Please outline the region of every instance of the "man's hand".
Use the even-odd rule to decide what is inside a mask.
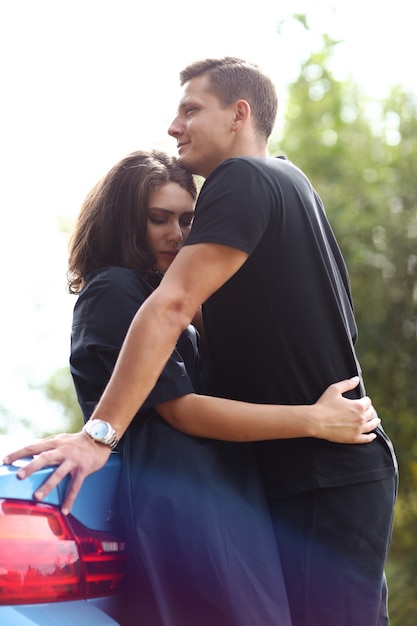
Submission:
[[[355,400],[345,398],[342,394],[356,387],[359,379],[355,376],[353,379],[341,381],[330,386],[313,406],[320,410],[315,420],[316,430],[313,436],[339,443],[369,443],[377,437],[373,432],[381,422],[368,396]]]
[[[56,487],[69,474],[71,478],[62,507],[62,514],[67,515],[70,511],[85,478],[90,474],[102,468],[109,458],[111,451],[109,446],[94,442],[84,432],[74,434],[62,434],[46,438],[39,442],[31,444],[9,454],[3,459],[3,463],[10,464],[19,459],[32,456],[36,457],[24,467],[19,469],[17,473],[18,478],[23,479],[29,476],[38,470],[48,466],[56,466],[55,471],[34,494],[34,498],[40,501]]]

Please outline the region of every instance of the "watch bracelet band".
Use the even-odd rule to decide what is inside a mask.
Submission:
[[[105,443],[107,445],[113,450],[116,448],[119,442],[117,438],[115,433],[113,433],[108,442],[102,442]]]
[[[109,441],[104,441],[94,437],[88,431],[88,423],[90,422],[86,422],[83,427],[82,430],[86,434],[94,441],[97,443],[101,443],[108,446],[113,450],[116,448],[119,442],[118,440],[115,432],[114,431],[108,440]]]

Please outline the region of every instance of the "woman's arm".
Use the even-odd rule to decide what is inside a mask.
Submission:
[[[368,397],[352,400],[345,398],[342,394],[356,387],[359,382],[359,377],[332,384],[315,404],[295,406],[271,405],[254,404],[194,394],[190,394],[162,403],[155,407],[159,414],[173,427],[191,435],[238,442],[303,437],[315,437],[339,443],[368,443],[374,440],[376,436],[372,431],[381,423]]]
[[[290,406],[259,405],[194,394],[190,394],[159,404],[156,408],[162,417],[174,427],[192,435],[234,441],[250,441],[308,436],[321,438],[340,443],[370,443],[377,436],[372,432],[380,423],[368,397],[352,401],[343,397],[343,393],[357,386],[359,379],[355,377],[330,386],[314,405]],[[82,433],[56,435],[13,452],[3,459],[3,463],[12,463],[18,459],[36,454],[34,459],[16,473],[22,479],[49,465],[57,465],[56,470],[33,496],[40,501],[69,474],[71,478],[62,507],[63,514],[68,514],[86,476],[102,467],[110,455],[110,447],[95,443],[88,436]]]

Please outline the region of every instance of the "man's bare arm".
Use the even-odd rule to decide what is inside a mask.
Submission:
[[[246,254],[232,248],[213,244],[199,244],[183,248],[177,256],[160,285],[141,307],[135,317],[127,335],[110,381],[92,416],[110,422],[120,439],[155,384],[157,379],[174,348],[181,331],[188,325],[199,306],[238,270],[247,258]],[[67,476],[71,476],[61,511],[68,514],[86,476],[102,467],[109,457],[110,447],[93,442],[84,432],[70,435],[62,434],[11,453],[3,461],[9,463],[29,454],[38,455],[18,472],[18,477],[25,478],[43,467],[55,465],[56,469],[34,496],[40,501]]]
[[[199,306],[234,274],[245,262],[248,255],[241,251],[217,244],[200,244],[184,247],[180,252],[164,277],[160,285],[141,307],[133,320],[124,342],[112,376],[91,418],[99,418],[110,422],[120,437],[154,386],[163,368],[174,348],[180,334],[190,322]]]

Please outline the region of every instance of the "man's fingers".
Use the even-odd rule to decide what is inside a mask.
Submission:
[[[38,455],[44,452],[52,450],[56,447],[56,441],[55,437],[50,437],[42,441],[30,444],[18,450],[8,453],[3,459],[3,463],[10,464],[19,459],[27,458]]]
[[[61,510],[64,515],[68,515],[80,490],[83,483],[84,478],[77,473],[72,479],[68,487],[63,504]]]
[[[81,432],[73,434],[61,434],[27,446],[11,453],[5,457],[4,462],[8,464],[18,459],[36,455],[25,466],[18,469],[17,474],[18,478],[23,479],[45,467],[53,467],[52,472],[47,479],[37,490],[34,494],[35,499],[39,501],[44,499],[62,480],[70,478],[62,507],[63,514],[68,514],[71,509],[84,481],[85,477],[103,467],[110,455],[111,451],[110,447],[96,443]]]
[[[57,467],[43,484],[37,490],[34,494],[34,496],[37,500],[41,500],[47,496],[61,481],[69,475],[71,470],[71,466],[64,462]]]
[[[43,452],[37,456],[31,461],[26,465],[18,470],[17,475],[18,478],[23,479],[31,475],[37,471],[46,467],[58,465],[65,460],[61,454],[54,450],[52,450],[47,452]]]
[[[26,458],[30,457],[36,454],[33,450],[33,446],[28,446],[8,454],[3,458],[3,464],[11,464],[15,461],[19,459]]]

